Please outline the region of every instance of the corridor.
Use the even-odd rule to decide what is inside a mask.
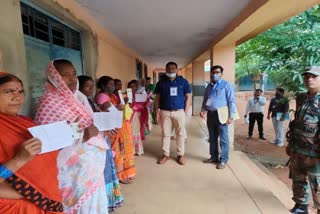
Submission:
[[[217,170],[213,164],[203,164],[202,160],[208,157],[207,131],[203,120],[198,117],[189,117],[187,125],[188,135],[186,147],[186,156],[187,164],[183,166],[178,165],[173,158],[163,165],[158,165],[156,161],[161,152],[161,141],[160,143],[161,130],[160,126],[154,126],[144,145],[146,153],[142,156],[136,156],[136,165],[138,172],[137,177],[134,183],[129,185],[122,185],[122,192],[125,198],[125,203],[122,208],[117,210],[115,214],[185,214],[202,213],[237,214],[244,213],[248,214],[265,213],[276,214],[289,213],[285,207],[270,191],[261,181],[252,168],[252,163],[245,155],[239,152],[231,152],[230,160],[226,169],[222,170]],[[175,144],[173,140],[171,151],[175,151]],[[173,152],[172,156],[176,156]]]

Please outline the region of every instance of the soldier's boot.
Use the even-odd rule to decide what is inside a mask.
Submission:
[[[308,205],[295,204],[294,208],[289,211],[293,214],[308,214]]]

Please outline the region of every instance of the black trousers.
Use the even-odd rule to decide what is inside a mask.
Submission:
[[[253,135],[253,132],[255,121],[257,121],[259,133],[259,137],[264,137],[263,130],[263,117],[264,117],[263,113],[249,113],[249,130],[248,135],[251,136]]]

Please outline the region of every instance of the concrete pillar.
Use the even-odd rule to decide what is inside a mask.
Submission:
[[[223,75],[223,79],[224,79],[230,82],[234,85],[235,81],[235,43],[232,43],[228,44],[223,44],[212,47],[210,56],[211,58],[211,63],[214,65],[221,65],[224,69]],[[229,136],[230,148],[233,149],[234,147],[234,123],[232,123],[229,127]]]
[[[192,63],[192,100],[193,106],[192,104],[193,111],[193,115],[199,115],[201,108],[205,87],[204,82],[205,84],[205,79],[204,64],[206,60],[197,60]]]
[[[235,82],[235,43],[230,43],[232,44],[225,44],[217,45],[212,48],[212,56],[211,61],[213,65],[220,65],[224,68],[223,79],[224,79],[234,84]]]

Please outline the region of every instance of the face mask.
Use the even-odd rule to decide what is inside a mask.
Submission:
[[[211,78],[213,82],[218,82],[221,78],[221,76],[219,75],[211,75]]]
[[[105,90],[107,93],[113,93],[115,89],[115,86],[111,87],[106,87]]]
[[[166,76],[170,78],[175,78],[176,77],[176,73],[168,73],[167,71]]]

